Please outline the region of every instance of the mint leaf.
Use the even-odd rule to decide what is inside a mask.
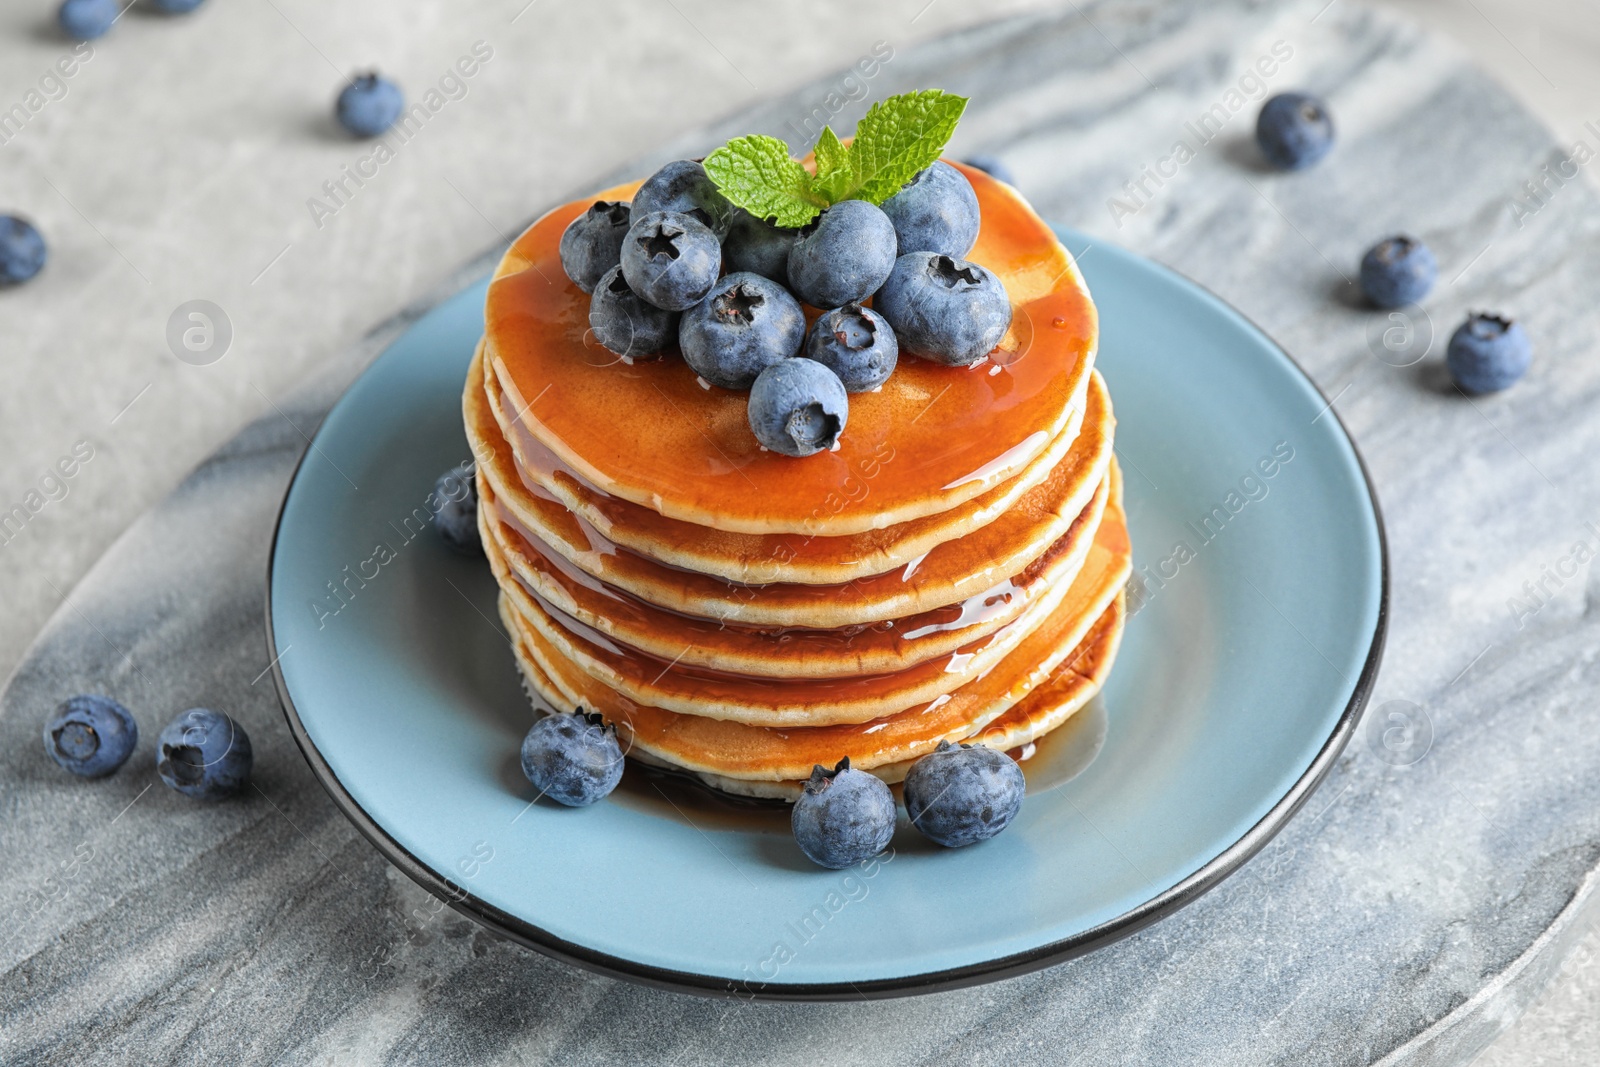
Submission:
[[[966,98],[935,89],[898,95],[876,103],[858,125],[849,153],[854,175],[854,186],[849,195],[878,205],[896,193],[921,170],[937,161],[955,129],[968,102]]]
[[[787,145],[775,137],[752,135],[732,140],[705,159],[704,166],[719,190],[728,200],[759,218],[772,219],[780,227],[799,227],[810,221],[832,201],[817,190],[815,180],[801,164],[790,156]]]
[[[817,167],[816,190],[828,199],[829,203],[835,203],[848,198],[847,193],[855,184],[850,151],[830,128],[825,125],[814,150]]]

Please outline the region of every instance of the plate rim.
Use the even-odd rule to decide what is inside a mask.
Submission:
[[[1237,871],[1281,831],[1328,776],[1356,730],[1376,682],[1386,644],[1389,613],[1390,572],[1386,528],[1381,507],[1366,461],[1345,423],[1315,380],[1272,335],[1222,296],[1174,268],[1109,241],[1097,241],[1200,290],[1244,321],[1321,397],[1356,461],[1376,525],[1379,562],[1379,600],[1370,646],[1348,703],[1307,769],[1256,823],[1235,841],[1181,881],[1122,914],[1069,937],[991,960],[905,976],[852,982],[756,983],[657,966],[612,955],[568,940],[484,901],[422,862],[395,839],[358,804],[320,753],[301,719],[281,668],[273,620],[273,577],[288,500],[326,422],[326,416],[301,451],[280,500],[267,553],[264,606],[264,630],[272,677],[291,735],[318,782],[343,815],[389,861],[416,884],[464,916],[515,943],[591,972],[678,993],[775,1002],[825,1002],[878,1000],[960,989],[1018,976],[1063,963],[1131,935],[1193,902]],[[329,408],[330,413],[407,330],[403,330],[361,370]],[[417,315],[406,315],[408,331],[419,318],[483,280],[475,276],[456,293],[445,296]],[[1069,228],[1051,225],[1059,238],[1087,236]]]

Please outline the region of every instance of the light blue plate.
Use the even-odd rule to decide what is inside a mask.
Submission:
[[[422,522],[436,476],[469,456],[459,417],[461,385],[481,328],[485,281],[429,312],[370,367],[329,413],[284,501],[269,572],[268,632],[288,721],[313,769],[345,813],[401,870],[469,915],[528,945],[595,969],[673,988],[751,996],[825,998],[891,995],[971,984],[1040,967],[1124,936],[1200,895],[1262,847],[1314,790],[1352,733],[1378,667],[1385,630],[1386,566],[1381,519],[1357,452],[1319,391],[1271,340],[1219,299],[1163,268],[1101,243],[1083,264],[1104,325],[1099,364],[1112,390],[1139,586],[1118,663],[1100,704],[1041,746],[1024,809],[1006,834],[975,848],[946,852],[925,844],[903,819],[888,856],[867,868],[835,873],[809,866],[790,841],[784,814],[724,806],[687,788],[640,777],[589,810],[536,803],[517,766],[518,742],[532,719],[495,609],[495,587],[485,563],[452,556]]]

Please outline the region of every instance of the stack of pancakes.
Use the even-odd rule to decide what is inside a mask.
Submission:
[[[1066,250],[1012,189],[964,167],[979,196],[984,226],[970,258],[1000,275],[1017,307],[1011,333],[986,363],[952,369],[907,355],[881,390],[854,395],[839,449],[798,460],[762,450],[747,427],[744,396],[702,383],[677,355],[627,364],[597,345],[587,329],[587,297],[561,272],[558,237],[591,200],[570,203],[538,220],[507,252],[489,292],[485,333],[464,392],[464,417],[477,464],[482,539],[501,591],[500,612],[531,695],[552,710],[588,709],[615,723],[631,758],[687,772],[728,793],[792,798],[815,764],[832,766],[842,757],[892,783],[943,739],[1021,750],[1063,723],[1098,691],[1113,661],[1125,618],[1123,591],[1130,569],[1108,391],[1093,365],[1098,327],[1093,305]],[[599,199],[629,199],[632,185],[599,194]]]

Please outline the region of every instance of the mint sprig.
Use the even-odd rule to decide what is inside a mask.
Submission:
[[[815,175],[790,156],[784,141],[759,135],[736,138],[707,157],[703,165],[721,193],[734,204],[781,227],[802,227],[828,206],[853,198],[880,205],[941,155],[967,105],[967,98],[934,89],[893,96],[875,104],[857,126],[853,141],[846,146],[828,126],[823,129],[814,150],[816,169]]]

